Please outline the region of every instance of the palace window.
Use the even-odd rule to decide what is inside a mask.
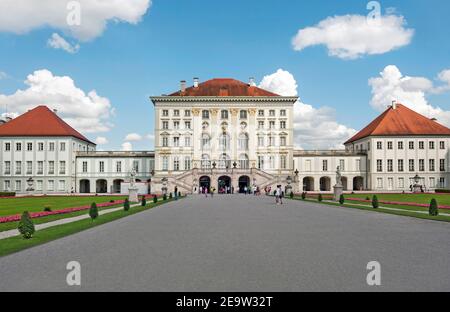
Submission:
[[[419,149],[422,150],[424,149],[424,142],[423,141],[419,141]]]
[[[185,121],[185,129],[191,129],[191,122],[189,121]]]
[[[264,129],[264,121],[258,121],[258,129]]]
[[[174,137],[173,140],[173,146],[175,147],[179,147],[179,137]]]
[[[10,175],[11,173],[11,162],[9,161],[5,161],[4,166],[4,174],[6,175]]]
[[[105,168],[104,165],[104,161],[100,161],[99,164],[99,171],[100,173],[104,173]]]
[[[230,138],[228,134],[224,133],[222,133],[219,138],[219,150],[228,150],[230,147]]]
[[[179,171],[180,168],[179,157],[175,156],[174,158],[173,169],[175,171]]]
[[[445,159],[440,159],[440,163],[439,167],[440,165],[440,170],[441,172],[445,172]]]
[[[191,111],[189,110],[185,110],[184,113],[185,117],[190,117],[191,115]]]
[[[377,150],[382,150],[382,143],[383,142],[379,141],[377,143]]]
[[[280,139],[280,146],[284,146],[282,147],[286,146],[286,137],[285,136],[281,136]]]
[[[258,169],[262,169],[263,171],[264,167],[264,156],[258,156]]]
[[[190,147],[191,145],[191,138],[188,136],[187,135],[184,139],[184,146],[186,147]]]
[[[281,155],[280,158],[280,168],[282,169],[286,169],[287,167],[287,157],[285,155]]]
[[[203,154],[202,157],[201,166],[203,170],[208,169],[210,169],[211,165],[210,164],[210,159],[208,154]]]
[[[162,159],[162,170],[164,171],[168,171],[168,157],[166,156],[165,155]]]
[[[44,172],[44,165],[43,161],[38,161],[37,164],[37,173],[38,175],[42,175]]]
[[[286,115],[286,110],[280,110],[280,116],[285,117]]]
[[[275,146],[275,137],[271,136],[269,136],[269,147]]]
[[[392,141],[388,141],[387,144],[387,148],[388,150],[392,150],[393,148],[393,142]]]
[[[328,171],[328,162],[327,160],[323,160],[322,163],[322,171]]]
[[[121,173],[122,171],[122,163],[121,161],[117,161],[116,164],[116,171],[117,173]]]
[[[238,144],[240,150],[248,150],[249,144],[248,145],[249,140],[248,135],[246,133],[242,133],[241,135],[240,133]]]
[[[398,144],[398,148],[399,150],[403,150],[403,141],[399,141]]]
[[[258,113],[259,118],[260,117],[264,117],[264,110],[259,110]]]
[[[168,138],[167,136],[163,136],[162,139],[162,146],[164,147],[168,147]]]
[[[44,143],[40,142],[38,144],[38,151],[43,151],[44,149]]]
[[[410,172],[414,172],[415,170],[415,164],[414,159],[410,159],[409,162],[409,170]]]
[[[286,129],[286,121],[280,121],[280,129]]]
[[[16,161],[15,164],[16,164],[15,169],[15,173],[16,175],[20,175],[22,172],[22,162],[20,161]]]
[[[230,118],[227,116],[229,115],[227,110],[222,110],[221,113],[221,119],[226,119]]]
[[[430,141],[429,144],[429,148],[430,150],[434,150],[435,148],[435,142],[434,141]]]
[[[48,174],[54,174],[55,172],[55,162],[53,161],[49,161],[48,166]],[[38,172],[40,171],[40,169],[39,171],[40,165],[38,161]],[[42,165],[43,167],[43,163],[42,161]]]
[[[83,173],[87,173],[88,169],[88,163],[87,161],[83,161],[82,164],[82,171]],[[118,170],[117,172],[119,172]]]
[[[264,137],[262,136],[258,136],[258,147],[264,147]]]
[[[27,142],[27,151],[32,151],[33,149],[33,143],[29,142],[28,144]]]
[[[275,121],[269,121],[269,129],[274,129],[275,127]]]
[[[184,169],[187,170],[191,170],[191,158],[188,156],[184,158]]]
[[[440,148],[441,150],[445,149],[445,141],[440,141]]]
[[[178,117],[179,117],[180,113],[180,111],[179,110],[175,110],[174,109],[173,116]]]
[[[383,170],[382,164],[382,160],[378,159],[380,160],[377,160],[377,172],[382,172]]]
[[[429,159],[429,170],[430,172],[434,172],[435,170],[435,160],[433,159]]]
[[[21,143],[16,143],[16,151],[21,151],[22,150],[22,146]]]
[[[32,161],[27,161],[26,164],[26,173],[27,175],[31,175],[32,173]]]
[[[180,122],[178,121],[174,121],[174,128],[175,130],[179,130],[180,126]]]
[[[248,169],[249,167],[249,159],[247,155],[245,154],[241,154],[239,157],[239,167],[242,169]]]
[[[163,121],[162,124],[162,129],[164,130],[168,130],[169,128],[169,122],[167,121]]]
[[[269,112],[269,116],[273,117],[274,115],[275,117],[275,110],[270,110]]]
[[[409,148],[410,150],[414,150],[414,141],[410,141],[409,144]]]
[[[205,149],[209,149],[210,147],[210,138],[208,134],[203,134],[202,137],[202,148]]]
[[[65,151],[66,149],[66,144],[63,142],[61,142],[60,145],[60,151]]]
[[[226,154],[225,153],[220,156],[218,167],[222,169],[229,168],[231,167],[231,161],[230,157]]]
[[[203,110],[202,113],[202,118],[205,119],[209,119],[210,117],[210,112],[207,110]]]
[[[169,115],[169,111],[167,110],[163,110],[162,113],[163,118],[164,117],[168,117]]]
[[[424,172],[425,170],[425,160],[423,159],[419,159],[419,170],[420,172]]]
[[[11,147],[11,144],[9,143],[5,143],[5,151],[10,151]]]
[[[247,119],[247,111],[245,110],[241,110],[240,113],[240,119]]]
[[[401,159],[399,159],[398,162],[398,170],[399,172],[403,172],[404,170],[404,161]]]
[[[59,174],[66,174],[66,162],[64,161],[60,161],[59,164]]]

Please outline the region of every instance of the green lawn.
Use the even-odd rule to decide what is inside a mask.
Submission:
[[[46,206],[48,206],[53,210],[57,210],[65,208],[70,208],[88,205],[94,202],[99,203],[109,202],[111,200],[116,200],[125,199],[126,196],[120,197],[122,196],[44,196],[40,197],[10,198],[0,198],[0,216],[6,216],[20,214],[25,211],[34,212],[38,212],[43,211]]]
[[[399,211],[394,211],[381,208],[375,209],[371,207],[371,203],[358,202],[354,201],[350,201],[346,200],[343,206],[336,202],[319,202],[315,199],[309,198],[305,201],[312,202],[327,205],[343,207],[349,208],[369,211],[377,213],[384,213],[411,217],[436,221],[441,221],[450,222],[450,217],[441,215],[437,216],[431,216],[427,214],[415,212],[416,211],[422,211],[426,212],[429,210],[427,208],[407,206],[396,205],[392,205],[380,204],[380,206],[391,208],[402,209]],[[449,210],[438,209],[440,213],[450,213]],[[302,200],[301,197],[295,197],[294,200]]]
[[[425,204],[429,204],[432,199],[435,198],[439,205],[446,205],[450,206],[450,194],[376,194],[379,201],[380,200],[392,201],[405,202],[411,202]],[[345,194],[344,196],[347,198],[359,198],[366,199],[366,197],[372,198],[373,194]]]
[[[37,231],[35,233],[32,239],[23,239],[22,236],[18,236],[0,240],[0,257],[42,244],[70,235],[122,218],[141,212],[174,200],[175,199],[169,199],[165,202],[160,199],[156,204],[151,201],[144,207],[140,206],[134,207],[127,212],[121,210],[103,215],[98,217],[98,219],[94,221],[87,219],[82,220]],[[86,210],[84,213],[88,213]]]

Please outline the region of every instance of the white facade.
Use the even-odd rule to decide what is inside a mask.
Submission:
[[[26,193],[31,185],[26,181],[32,178],[34,182],[31,187],[35,191],[28,190],[29,193],[35,193],[49,194],[53,193],[69,193],[75,190],[76,185],[75,178],[76,174],[75,169],[76,152],[81,151],[91,151],[95,149],[95,145],[78,139],[73,137],[0,137],[0,187],[2,191],[7,192]]]
[[[396,137],[388,136],[382,137],[368,137],[346,145],[347,151],[359,151],[367,153],[368,175],[368,183],[367,188],[376,191],[408,191],[414,183],[414,178],[417,174],[420,178],[420,184],[427,190],[442,189],[449,188],[450,170],[449,164],[450,162],[450,138],[443,136],[400,136]]]

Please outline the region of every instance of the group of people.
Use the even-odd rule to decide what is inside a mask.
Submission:
[[[242,193],[247,194],[260,195],[260,190],[259,186],[255,186],[255,185],[250,187],[244,186],[243,190],[242,188]]]

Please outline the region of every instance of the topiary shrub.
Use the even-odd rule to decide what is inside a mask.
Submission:
[[[367,201],[370,201],[370,197],[368,195],[366,198]]]
[[[163,200],[166,201],[167,199],[167,194],[164,194],[163,196]]]
[[[124,211],[129,211],[130,209],[130,204],[128,198],[126,198],[124,202]]]
[[[302,192],[301,196],[302,200],[305,200],[306,198],[306,192]]]
[[[178,197],[181,197],[181,192],[178,192]]]
[[[50,206],[46,206],[45,208],[44,206],[44,211],[47,212],[51,212],[52,210]]]
[[[98,209],[96,203],[92,203],[89,211],[89,215],[93,221],[98,217]]]
[[[294,194],[292,191],[289,195],[290,199],[293,199],[294,198]]]
[[[173,197],[172,191],[170,194],[169,192],[169,199],[172,199]]]
[[[276,196],[276,190],[273,191],[273,196]]]
[[[35,231],[35,228],[32,220],[27,210],[22,215],[18,227],[18,229],[20,233],[23,237],[25,239],[31,239]]]
[[[318,197],[318,201],[320,202],[324,201],[323,200],[322,194],[319,194]]]
[[[158,200],[156,195],[154,195],[153,198],[153,203],[157,203]]]
[[[374,195],[372,199],[372,207],[375,209],[379,208],[379,204],[378,199],[376,195]]]
[[[141,206],[142,204],[142,206],[146,206],[146,200],[145,196],[142,196]]]
[[[110,200],[110,203],[114,203],[115,201],[114,200]]]
[[[439,215],[438,204],[436,200],[436,199],[433,198],[430,203],[429,210],[429,215],[432,216],[437,216]]]
[[[341,194],[339,200],[339,202],[342,206],[344,204],[345,200],[345,198],[343,194]]]

